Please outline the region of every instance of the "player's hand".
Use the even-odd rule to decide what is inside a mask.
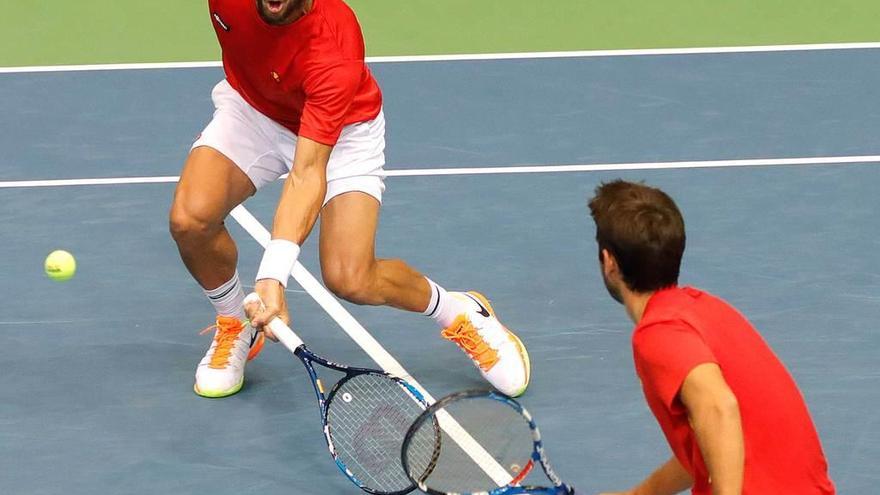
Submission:
[[[256,328],[264,332],[265,336],[276,342],[278,341],[267,324],[277,316],[288,325],[290,320],[285,299],[284,288],[278,280],[270,279],[263,279],[258,281],[255,286],[255,291],[260,297],[263,304],[263,308],[246,308],[250,322]]]

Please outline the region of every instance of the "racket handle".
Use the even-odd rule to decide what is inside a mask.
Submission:
[[[297,348],[303,345],[303,341],[279,318],[275,316],[268,324],[268,326],[279,341],[291,352],[295,353]],[[246,296],[243,305],[246,308],[253,304],[258,304],[261,309],[265,307],[257,293],[253,292]]]

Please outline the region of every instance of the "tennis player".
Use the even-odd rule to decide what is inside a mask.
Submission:
[[[456,343],[475,363],[484,377],[498,390],[516,397],[526,390],[530,371],[527,352],[520,340],[498,321],[486,298],[477,292],[448,292],[400,260],[376,259],[374,243],[383,191],[385,126],[380,88],[365,63],[364,39],[355,13],[341,0],[209,0],[210,17],[221,47],[225,79],[213,88],[214,117],[195,142],[184,166],[170,212],[170,230],[186,266],[218,313],[214,340],[196,370],[194,392],[205,397],[222,397],[236,393],[243,385],[245,364],[261,350],[264,334],[273,337],[265,324],[277,315],[289,322],[284,291],[301,247],[320,215],[319,252],[324,283],[334,294],[356,304],[391,306],[428,315],[440,325],[443,337]],[[275,213],[271,240],[259,266],[255,288],[267,307],[247,324],[242,309],[244,294],[237,270],[237,249],[223,222],[233,207],[289,171]]]
[[[681,259],[685,248],[684,220],[672,199],[661,190],[620,180],[600,185],[589,205],[595,224],[601,270],[608,291],[636,324],[632,337],[634,364],[646,399],[671,448],[673,456],[636,487],[628,491],[610,495],[671,495],[690,488],[695,495],[745,494],[750,495],[826,495],[835,493],[820,441],[803,398],[790,374],[758,332],[737,310],[719,298],[696,288],[677,286]]]

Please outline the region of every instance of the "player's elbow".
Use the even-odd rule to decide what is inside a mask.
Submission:
[[[717,411],[721,414],[727,416],[733,415],[738,416],[739,414],[739,404],[736,395],[728,388],[720,391],[714,395],[714,401]]]
[[[324,181],[326,181],[326,165],[317,160],[309,159],[300,161],[295,163],[290,173],[289,178],[294,184],[309,184]]]
[[[326,194],[326,174],[325,169],[316,165],[304,164],[297,164],[291,172],[284,186],[294,195],[321,198]]]
[[[724,421],[734,423],[739,423],[740,419],[740,412],[738,400],[732,393],[724,395],[726,396],[718,399],[718,403],[716,405],[716,415]]]
[[[704,419],[711,421],[721,418],[739,418],[739,404],[736,396],[725,380],[719,366],[712,363],[707,363],[696,367],[688,374],[681,388],[680,397],[687,410],[692,421],[700,421]]]
[[[707,418],[713,418],[713,422],[738,422],[740,418],[740,412],[738,400],[732,391],[728,390],[716,393],[706,399],[695,416]]]

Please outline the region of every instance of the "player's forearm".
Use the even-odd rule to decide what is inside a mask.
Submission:
[[[285,182],[275,215],[272,234],[272,239],[285,239],[300,245],[305,241],[313,228],[319,214],[326,191],[326,175],[323,166],[313,164],[301,167],[296,166]]]
[[[273,239],[286,239],[300,246],[309,235],[319,215],[327,189],[326,170],[332,147],[318,143],[302,136],[298,141],[292,169],[283,187],[273,223]]]
[[[673,495],[681,492],[691,487],[693,483],[691,476],[687,472],[681,465],[675,457],[673,457],[657,469],[632,491],[632,495]]]
[[[712,483],[712,495],[740,495],[742,490],[744,467],[744,444],[740,413],[736,400],[732,396],[726,400],[720,400],[712,404],[703,406],[699,412],[691,412],[691,419],[695,434]]]

